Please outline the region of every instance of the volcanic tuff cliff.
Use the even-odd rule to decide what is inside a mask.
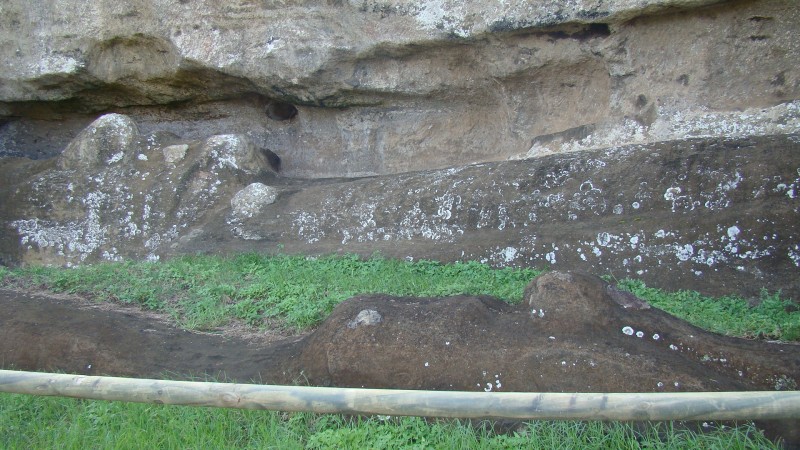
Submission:
[[[210,0],[58,1],[10,1],[0,6],[0,119],[5,123],[0,134],[0,155],[53,156],[101,112],[126,113],[146,132],[164,130],[192,140],[216,134],[244,133],[257,145],[273,149],[282,158],[285,175],[313,177],[385,174],[583,149],[709,135],[775,134],[798,129],[800,39],[800,10],[793,1],[639,0],[526,1],[395,0],[247,0],[220,2]],[[265,105],[275,99],[297,106],[300,114],[292,121],[276,122],[264,116]]]
[[[299,251],[348,251],[446,259],[477,258],[499,265],[545,265],[642,276],[663,285],[676,283],[717,292],[756,291],[762,286],[796,292],[800,262],[798,133],[800,129],[800,10],[793,1],[628,0],[542,1],[279,1],[142,0],[125,2],[9,1],[0,5],[0,208],[0,261],[70,263],[127,257],[150,258],[190,251],[290,248]]]

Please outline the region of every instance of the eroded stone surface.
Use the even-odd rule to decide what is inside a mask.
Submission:
[[[798,132],[798,76],[800,12],[792,0],[721,2],[710,0],[651,0],[458,2],[441,0],[391,1],[338,1],[312,5],[305,2],[238,2],[147,0],[124,3],[63,0],[35,7],[16,0],[4,3],[0,21],[0,127],[0,155],[55,156],[100,113],[113,111],[134,117],[143,134],[161,130],[194,140],[225,134],[246,135],[256,146],[273,149],[281,158],[283,172],[289,176],[328,177],[386,174],[622,145],[705,136],[747,136]],[[274,101],[297,107],[293,120],[273,121],[267,116]]]
[[[0,190],[4,206],[4,259],[21,262],[71,263],[216,251],[285,251],[309,253],[357,253],[368,256],[376,252],[392,257],[449,261],[478,260],[495,266],[544,267],[643,279],[648,284],[668,289],[697,289],[708,294],[735,294],[757,297],[761,289],[782,290],[784,296],[797,299],[800,292],[800,197],[800,135],[738,139],[698,139],[550,156],[532,160],[480,164],[449,169],[360,179],[301,181],[276,176],[258,151],[242,137],[218,136],[190,144],[185,158],[174,164],[165,163],[162,148],[143,148],[144,160],[137,158],[85,172],[59,169],[48,162],[9,161],[0,168],[13,183]],[[231,200],[249,184],[259,182],[282,192],[271,204],[263,197]]]
[[[130,163],[137,151],[141,136],[135,122],[129,117],[119,114],[107,114],[97,119],[67,146],[59,159],[59,166],[64,169],[92,169],[102,164],[111,165],[119,162]]]
[[[268,186],[262,183],[252,183],[235,194],[231,200],[232,215],[244,218],[249,218],[261,211],[263,207],[275,202],[278,192],[274,187]]]
[[[444,170],[349,181],[303,189],[241,224],[239,229],[257,231],[267,227],[274,232],[262,234],[263,242],[275,242],[297,251],[355,251],[368,255],[378,251],[391,256],[450,260],[477,260],[497,266],[546,266],[641,278],[656,285],[691,288],[717,293],[739,293],[756,296],[759,288],[782,289],[784,294],[796,298],[798,290],[800,224],[798,135],[761,138],[692,140],[617,148],[526,161],[476,165]]]
[[[2,189],[3,206],[1,215],[5,237],[9,231],[18,236],[16,251],[3,239],[3,255],[22,253],[24,261],[72,265],[87,262],[128,258],[156,260],[180,235],[191,235],[193,226],[229,207],[232,195],[254,180],[266,181],[274,175],[266,158],[244,135],[219,135],[188,143],[175,143],[176,136],[161,134],[140,135],[135,123],[129,117],[113,114],[103,116],[76,137],[54,164],[38,164],[28,161],[9,161],[3,176],[10,177],[9,189]],[[238,211],[252,211],[267,200],[250,198],[252,205],[240,199]]]

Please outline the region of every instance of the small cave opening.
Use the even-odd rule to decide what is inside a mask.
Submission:
[[[275,172],[280,172],[281,164],[281,160],[279,156],[271,150],[266,148],[262,148],[261,150],[263,154],[266,158],[271,169]]]
[[[281,121],[290,120],[297,116],[298,112],[297,108],[292,104],[280,101],[274,100],[269,102],[266,108],[266,114],[271,120]]]

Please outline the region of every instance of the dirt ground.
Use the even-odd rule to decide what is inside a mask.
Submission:
[[[620,292],[593,276],[552,272],[533,280],[520,305],[510,305],[490,297],[401,298],[378,295],[351,298],[340,305],[320,327],[305,335],[284,336],[233,326],[211,332],[188,331],[175,327],[167,317],[126,305],[99,303],[77,297],[0,289],[0,361],[5,368],[87,374],[180,379],[189,378],[284,384],[421,389],[550,392],[651,392],[766,390],[795,390],[800,376],[800,345],[743,340],[707,333]],[[763,423],[773,437],[782,436],[792,449],[800,444],[800,421]]]
[[[271,373],[269,361],[282,359],[297,352],[302,336],[277,336],[266,333],[258,333],[236,326],[212,332],[190,331],[178,328],[167,316],[143,310],[136,306],[96,302],[73,296],[0,289],[0,356],[3,366],[24,370],[59,371],[80,374],[162,378],[167,375],[171,378],[205,377],[243,382],[262,381],[262,373]],[[293,380],[269,376],[271,382],[289,382]]]

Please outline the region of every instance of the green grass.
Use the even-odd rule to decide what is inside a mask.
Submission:
[[[211,329],[238,319],[252,325],[304,330],[321,322],[339,302],[356,295],[376,293],[404,296],[442,296],[460,294],[491,295],[512,303],[520,301],[525,286],[542,271],[530,269],[494,269],[476,262],[445,264],[429,261],[408,262],[377,257],[363,260],[355,256],[327,256],[318,258],[301,256],[244,254],[235,257],[187,256],[156,263],[141,262],[105,263],[69,269],[35,266],[11,269],[0,267],[0,284],[24,287],[42,287],[60,292],[76,293],[99,299],[130,303],[171,314],[184,328]],[[752,308],[745,299],[732,297],[710,298],[691,291],[668,292],[645,286],[641,281],[626,279],[619,282],[619,286],[643,298],[653,305],[702,328],[726,335],[800,341],[800,312],[792,302],[764,292],[760,303]]]
[[[40,286],[57,291],[80,294],[127,303],[133,303],[172,314],[184,326],[190,328],[213,328],[235,318],[256,326],[268,319],[299,329],[314,326],[324,319],[338,303],[357,294],[380,293],[403,296],[444,296],[464,293],[492,295],[508,301],[519,301],[528,282],[540,272],[529,269],[509,269],[495,270],[476,262],[459,263],[446,265],[430,261],[408,262],[374,257],[365,261],[355,256],[330,256],[317,258],[284,255],[268,256],[246,254],[230,258],[207,256],[182,257],[158,263],[136,262],[106,263],[69,269],[36,267],[6,270],[5,283],[26,286]]]
[[[680,429],[671,423],[652,424],[640,431],[628,424],[592,422],[531,422],[510,433],[492,433],[486,423],[474,425],[457,421],[428,421],[418,418],[348,418],[344,416],[202,408],[81,400],[8,394],[0,394],[0,448],[9,449],[51,448],[70,449],[100,448],[107,449],[226,449],[230,448],[285,449],[571,449],[717,449],[778,448],[750,424],[698,433]]]
[[[746,300],[735,297],[723,297],[717,298],[707,297],[693,291],[666,292],[659,289],[646,287],[644,283],[637,280],[626,279],[618,282],[618,287],[631,292],[654,306],[704,329],[722,334],[742,337],[775,339],[787,341],[800,341],[800,312],[795,304],[788,300],[781,299],[778,294],[771,294],[762,289],[760,300],[756,306],[750,306]]]
[[[655,424],[639,429],[620,423],[578,422],[533,422],[512,433],[494,434],[485,426],[474,426],[456,421],[427,421],[417,418],[389,419],[372,418],[352,419],[341,416],[181,407],[0,394],[0,448],[156,448],[163,449],[270,448],[352,449],[369,448],[414,449],[588,448],[621,449],[697,448],[720,449],[777,448],[750,424],[697,434],[668,423]],[[0,285],[26,288],[37,287],[137,305],[171,314],[182,325],[195,328],[212,328],[237,319],[255,326],[274,326],[305,329],[319,323],[340,302],[354,295],[372,293],[411,296],[441,296],[465,293],[492,295],[513,303],[520,300],[525,287],[540,271],[528,269],[493,269],[475,262],[447,264],[425,261],[411,263],[383,258],[276,256],[244,255],[228,258],[209,256],[182,257],[158,263],[107,263],[70,269],[38,267],[0,268]],[[729,297],[715,299],[684,291],[673,293],[647,287],[637,280],[622,280],[619,285],[662,309],[706,329],[730,335],[800,340],[800,314],[789,301],[764,293],[760,305],[751,308],[745,300]]]

